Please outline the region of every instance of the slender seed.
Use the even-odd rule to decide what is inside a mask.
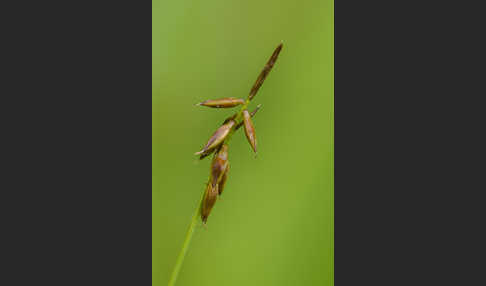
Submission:
[[[195,105],[204,106],[215,108],[229,108],[244,104],[246,102],[242,99],[233,97],[226,97],[228,98],[224,98],[209,100],[207,100],[197,104]]]
[[[255,153],[257,152],[257,143],[255,130],[253,124],[251,120],[251,116],[247,110],[243,110],[243,120],[245,129],[245,133],[248,140],[252,148]]]
[[[235,121],[231,120],[228,123],[224,124],[217,129],[213,134],[204,147],[201,151],[195,153],[195,155],[200,155],[216,147],[222,143],[231,130],[235,124]]]
[[[250,114],[251,117],[253,117],[258,111],[261,107],[261,104],[259,104]],[[235,131],[239,129],[242,125],[243,127],[243,121],[242,121],[238,123],[235,128]]]
[[[256,94],[266,78],[268,74],[272,68],[277,59],[280,52],[283,46],[283,42],[277,46],[277,47],[259,75],[251,90],[248,99],[251,101]]]
[[[208,183],[202,203],[201,208],[201,218],[204,224],[205,224],[210,213],[213,207],[216,202],[219,192],[218,191],[218,186],[217,184],[214,188],[210,183]]]

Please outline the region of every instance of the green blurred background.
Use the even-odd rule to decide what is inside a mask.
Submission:
[[[263,106],[254,119],[258,142],[259,156],[255,159],[241,129],[231,140],[230,153],[231,170],[223,196],[216,204],[208,220],[207,230],[198,225],[176,285],[333,285],[334,231],[333,139],[334,49],[334,4],[332,0],[318,1],[167,1],[153,0],[152,89],[152,153],[153,285],[166,285],[182,244],[194,210],[206,183],[209,172],[209,159],[198,162],[193,153],[199,150],[218,126],[233,110],[196,107],[195,103],[207,99],[232,96],[245,98],[256,78],[276,46],[283,40],[284,47],[275,65],[251,105],[251,110],[259,103]]]

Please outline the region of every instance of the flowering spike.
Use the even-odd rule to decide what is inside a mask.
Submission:
[[[259,104],[251,113],[247,109],[249,102],[253,99],[274,65],[283,46],[282,42],[277,47],[261,72],[251,90],[247,99],[242,99],[233,97],[229,97],[204,101],[195,105],[216,108],[227,108],[242,105],[241,109],[225,119],[221,126],[214,132],[201,151],[195,153],[201,159],[213,154],[213,157],[211,162],[209,178],[200,204],[196,214],[200,215],[205,227],[208,218],[218,198],[224,190],[227,180],[230,168],[230,163],[228,159],[228,143],[235,131],[244,125],[246,138],[250,144],[253,151],[257,154],[257,140],[254,126],[251,118],[257,113],[261,106]],[[194,216],[194,223],[197,216]]]
[[[245,129],[245,133],[248,140],[252,148],[255,153],[257,152],[257,145],[255,129],[251,120],[251,116],[247,110],[243,110],[243,120]]]
[[[268,61],[258,77],[251,90],[249,96],[249,100],[252,100],[263,83],[266,78],[268,74],[271,70],[278,57],[279,54],[283,46],[283,42],[277,46],[277,47]]]
[[[229,108],[244,104],[245,102],[243,99],[231,97],[226,97],[228,98],[223,98],[211,100],[207,100],[197,104],[195,105],[204,106],[215,108]]]

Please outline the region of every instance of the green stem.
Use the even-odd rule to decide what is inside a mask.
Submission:
[[[203,194],[200,199],[196,209],[192,217],[191,223],[187,232],[186,235],[182,248],[179,254],[177,259],[176,264],[172,272],[170,280],[168,284],[168,286],[174,286],[175,284],[186,254],[190,244],[195,228],[197,224],[200,213],[201,206],[204,195],[204,191]]]

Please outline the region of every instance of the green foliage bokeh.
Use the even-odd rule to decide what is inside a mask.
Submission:
[[[262,107],[254,119],[258,142],[258,157],[254,157],[242,130],[233,136],[229,151],[231,169],[223,196],[216,204],[208,220],[207,230],[198,225],[176,285],[333,285],[334,229],[333,141],[334,77],[334,4],[332,0],[316,1],[152,1],[152,32],[152,190],[152,269],[153,285],[166,285],[175,262],[192,215],[208,177],[210,160],[197,161],[193,153],[200,150],[211,134],[233,110],[197,107],[193,104],[206,99],[232,96],[245,98],[259,73],[276,46],[283,40],[284,46],[278,60],[251,105],[250,109],[261,103]]]

